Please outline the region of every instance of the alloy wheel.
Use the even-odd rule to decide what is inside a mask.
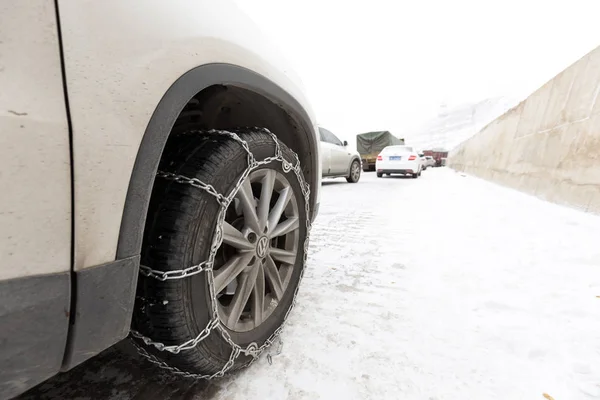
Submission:
[[[215,290],[217,294],[219,319],[228,329],[238,332],[245,332],[255,329],[265,321],[277,307],[288,288],[295,265],[300,242],[299,225],[300,221],[298,201],[291,185],[283,174],[273,169],[261,169],[253,172],[246,178],[228,209],[224,223],[223,243],[217,254],[215,262],[214,278]]]

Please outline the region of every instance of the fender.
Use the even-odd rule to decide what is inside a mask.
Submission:
[[[214,63],[196,67],[177,79],[161,99],[149,122],[141,142],[131,176],[121,223],[116,258],[123,259],[140,254],[147,211],[154,181],[161,155],[173,125],[186,104],[200,91],[214,85],[231,85],[243,87],[262,95],[280,106],[298,123],[302,125],[302,131],[307,132],[306,138],[311,149],[319,148],[315,135],[307,134],[314,131],[309,115],[295,99],[280,87],[266,78],[250,70],[230,64]],[[315,172],[319,170],[317,157],[312,157],[311,182],[319,182]],[[311,207],[313,220],[317,210],[317,197],[311,195]]]
[[[306,143],[310,155],[311,209],[313,219],[317,209],[319,179],[315,174],[320,174],[320,162],[315,131],[308,113],[291,95],[266,78],[252,71],[235,65],[214,63],[197,67],[185,73],[172,84],[160,100],[149,121],[140,144],[130,179],[121,221],[115,261],[102,265],[76,272],[74,312],[77,316],[70,328],[62,369],[66,371],[107,348],[125,337],[129,334],[134,305],[144,228],[156,173],[162,153],[175,121],[191,99],[204,89],[216,85],[236,86],[256,92],[284,109],[300,132],[306,132]]]
[[[361,160],[359,156],[355,155],[353,155],[350,160],[349,162],[347,171],[348,175],[350,174],[352,163],[357,160],[358,162],[359,160],[359,164],[361,164]],[[362,166],[361,167],[362,169]]]

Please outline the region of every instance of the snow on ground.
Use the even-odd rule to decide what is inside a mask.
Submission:
[[[308,266],[296,306],[282,335],[282,346],[277,344],[264,355],[248,369],[221,380],[209,382],[178,378],[139,358],[124,341],[65,374],[58,375],[23,396],[20,400],[122,400],[353,399],[484,400],[543,399],[544,392],[558,400],[600,399],[600,245],[600,219],[442,168],[425,170],[419,180],[395,177],[378,179],[373,173],[364,174],[359,184],[347,184],[344,179],[323,182],[321,211],[313,228]]]
[[[392,177],[380,179],[366,173],[356,186],[342,180],[324,181],[321,211],[313,229],[309,264],[295,309],[284,332],[280,355],[273,348],[271,365],[265,355],[249,369],[220,382],[211,391],[216,399],[543,399],[544,392],[558,400],[600,398],[600,297],[600,218],[547,203],[541,200],[445,169],[429,169],[417,180]]]

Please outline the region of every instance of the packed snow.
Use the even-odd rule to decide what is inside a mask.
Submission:
[[[218,383],[214,399],[542,399],[546,394],[557,400],[600,398],[600,267],[600,218],[556,205],[443,168],[426,170],[418,180],[392,177],[379,179],[366,173],[358,184],[347,184],[344,180],[324,182],[321,211],[313,229],[309,264],[297,304],[282,338],[283,345],[271,350],[271,364],[265,356],[249,369]]]
[[[374,173],[365,173],[358,184],[349,184],[343,179],[323,181],[320,212],[312,231],[308,266],[297,301],[281,340],[248,369],[219,380],[209,382],[178,378],[143,360],[122,343],[63,375],[58,375],[20,399],[140,400],[371,399],[443,400],[540,399],[571,400],[600,399],[600,245],[600,218],[556,205],[444,168],[425,170],[419,179],[392,177],[376,178]]]

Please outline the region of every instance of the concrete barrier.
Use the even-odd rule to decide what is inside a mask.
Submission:
[[[462,143],[449,153],[448,165],[452,168],[526,192],[556,203],[567,205],[600,215],[600,46],[556,76],[522,102],[483,128],[479,133]]]

